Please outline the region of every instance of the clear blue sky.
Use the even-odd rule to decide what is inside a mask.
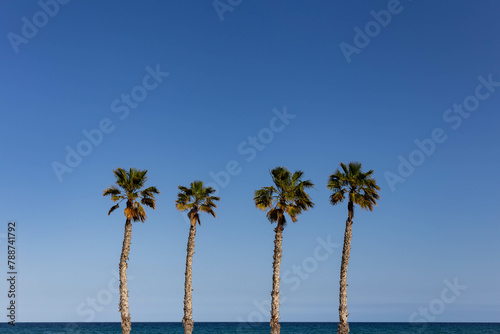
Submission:
[[[18,221],[19,321],[119,321],[118,296],[109,292],[120,255],[124,223],[122,212],[106,215],[112,201],[100,195],[114,180],[112,172],[115,167],[148,169],[149,183],[161,189],[156,211],[149,210],[147,224],[134,224],[129,270],[132,321],[180,321],[182,317],[183,286],[188,225],[174,206],[178,185],[188,185],[194,178],[209,182],[232,161],[239,163],[228,184],[221,188],[217,219],[203,217],[197,236],[194,263],[194,321],[264,320],[255,303],[269,307],[274,229],[252,203],[253,190],[270,184],[269,169],[279,165],[302,170],[317,186],[310,194],[317,205],[284,232],[282,272],[282,295],[287,297],[280,310],[282,321],[337,321],[340,247],[314,258],[319,238],[342,244],[347,207],[329,205],[326,179],[342,162],[361,161],[365,169],[373,169],[381,187],[379,204],[372,213],[356,211],[348,284],[349,321],[408,321],[414,311],[431,306],[436,321],[500,321],[499,194],[500,48],[498,30],[500,7],[498,1],[401,1],[398,7],[394,1],[231,1],[235,6],[219,16],[211,1],[73,1],[46,8],[53,16],[43,14],[37,1],[2,1],[0,13],[0,74],[1,148],[0,221],[5,231],[8,220]],[[465,288],[452,302],[444,304],[441,292],[456,278]],[[428,156],[417,152],[416,139],[428,144],[434,130],[440,142]],[[89,147],[83,132],[101,127],[107,131]],[[401,157],[419,164],[412,173],[397,174]],[[89,154],[67,166],[67,147]],[[379,17],[385,27],[375,24],[371,13],[389,8],[393,14]],[[290,271],[304,264],[311,272],[308,276]],[[352,52],[349,64],[339,45],[348,45]],[[447,110],[465,102],[472,111]],[[291,116],[285,122],[274,118],[285,110]],[[371,33],[369,44],[354,28]],[[59,180],[53,166],[66,166]],[[88,305],[90,299],[97,298],[97,307]],[[159,70],[156,80],[148,73]]]

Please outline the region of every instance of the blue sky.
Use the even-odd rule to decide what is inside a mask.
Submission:
[[[270,184],[269,170],[279,165],[302,170],[317,186],[310,192],[316,206],[284,230],[281,321],[337,321],[340,247],[316,249],[325,243],[342,244],[347,205],[333,207],[328,203],[327,178],[341,162],[360,161],[366,169],[372,169],[381,188],[379,204],[372,213],[356,211],[348,280],[348,304],[351,321],[500,321],[498,180],[500,83],[498,26],[500,5],[497,1],[350,1],[220,1],[232,9],[219,14],[211,1],[178,2],[140,1],[60,1],[57,9],[50,0],[40,1],[52,15],[46,15],[38,1],[4,1],[0,12],[2,88],[0,92],[1,132],[1,221],[6,231],[9,219],[18,221],[19,321],[119,321],[118,295],[113,293],[125,222],[121,212],[105,215],[112,204],[101,192],[114,181],[112,171],[115,167],[148,169],[149,183],[162,191],[145,224],[134,224],[129,270],[132,321],[180,321],[182,317],[183,285],[188,227],[183,216],[174,209],[177,187],[199,179],[218,187],[221,199],[216,219],[204,217],[198,230],[193,270],[194,321],[268,321],[272,271],[273,228],[252,202],[253,190]],[[86,155],[67,161],[68,148]],[[358,50],[346,57],[339,45],[347,45]],[[447,285],[456,282],[461,287],[454,296]],[[414,140],[426,143],[422,154]],[[82,133],[93,133],[94,145]],[[372,10],[382,23],[376,23]]]

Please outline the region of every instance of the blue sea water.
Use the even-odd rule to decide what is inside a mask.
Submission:
[[[500,334],[500,323],[433,323],[421,324],[409,323],[350,323],[351,334],[408,334],[418,333],[441,334],[484,334],[488,333],[495,334]],[[120,323],[17,323],[14,327],[3,322],[0,326],[0,333],[37,334],[121,334]],[[209,323],[195,323],[194,334],[220,334],[239,333],[266,334],[270,333],[269,323],[221,323],[211,322]],[[336,333],[336,323],[281,323],[281,334],[311,334]],[[182,323],[133,323],[132,333],[151,334],[183,334]]]

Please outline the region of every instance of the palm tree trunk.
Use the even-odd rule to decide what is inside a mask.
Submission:
[[[187,248],[186,268],[185,275],[185,285],[184,308],[184,316],[182,320],[185,334],[191,334],[193,330],[194,324],[192,317],[192,266],[194,251],[195,244],[196,226],[196,221],[191,226],[188,239]]]
[[[349,334],[349,326],[347,320],[348,315],[347,304],[347,269],[349,261],[351,245],[352,235],[352,228],[353,220],[352,222],[354,211],[353,202],[349,200],[348,209],[348,218],[346,222],[346,227],[345,231],[343,249],[341,266],[340,281],[339,304],[339,317],[338,334]]]
[[[280,267],[282,255],[282,237],[283,227],[279,222],[275,230],[275,239],[274,244],[275,244],[273,260],[273,288],[271,294],[272,299],[271,304],[271,319],[270,323],[271,329],[271,334],[280,334],[279,313],[280,299],[280,294],[279,290],[280,284]]]
[[[121,320],[122,334],[129,334],[131,331],[131,319],[129,309],[128,295],[127,280],[127,273],[126,273],[128,266],[127,261],[129,258],[130,249],[132,232],[132,222],[128,219],[126,220],[124,238],[119,266],[120,286],[120,298],[119,309],[121,313]]]

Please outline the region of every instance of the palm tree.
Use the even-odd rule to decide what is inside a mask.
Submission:
[[[327,188],[332,191],[330,198],[331,205],[335,205],[344,201],[346,194],[348,195],[348,217],[346,221],[341,267],[340,280],[339,305],[339,317],[338,334],[349,334],[349,326],[347,320],[348,315],[347,310],[347,268],[349,260],[352,236],[352,228],[354,213],[354,204],[358,204],[362,209],[373,210],[373,206],[376,206],[376,200],[380,198],[377,192],[380,188],[376,183],[376,180],[371,177],[373,170],[363,173],[361,170],[361,164],[356,162],[350,162],[348,165],[340,164],[342,170],[338,169],[330,176],[327,184]]]
[[[302,181],[303,171],[295,171],[292,176],[290,171],[284,167],[277,167],[270,172],[275,186],[264,187],[254,192],[254,198],[255,204],[257,208],[267,212],[267,218],[272,223],[277,223],[275,230],[275,234],[273,264],[273,286],[271,294],[272,298],[271,305],[271,318],[270,322],[271,330],[271,334],[280,334],[279,313],[279,304],[280,265],[282,256],[282,234],[286,223],[285,214],[288,214],[294,224],[299,214],[315,206],[305,190],[314,186],[310,180]]]
[[[129,309],[126,271],[128,266],[127,262],[130,250],[132,231],[132,222],[140,221],[144,223],[147,217],[143,205],[147,206],[153,209],[156,209],[155,194],[161,193],[154,186],[141,190],[148,179],[147,175],[147,170],[139,170],[132,168],[127,172],[120,167],[113,171],[116,178],[116,186],[110,186],[103,192],[103,196],[111,195],[111,200],[118,203],[110,208],[108,215],[119,207],[119,204],[126,199],[126,207],[123,212],[126,218],[124,239],[122,249],[119,266],[120,286],[120,298],[119,309],[121,313],[121,320],[122,334],[129,334],[131,330],[131,319]]]
[[[178,198],[176,201],[176,208],[180,211],[188,211],[187,215],[191,223],[187,246],[186,268],[185,275],[184,316],[182,320],[185,334],[191,334],[193,330],[194,325],[192,317],[192,265],[195,245],[196,223],[201,225],[199,212],[210,213],[213,217],[217,217],[213,209],[217,207],[214,201],[218,201],[220,198],[212,195],[215,191],[212,187],[204,187],[202,181],[196,181],[190,183],[190,188],[179,186]]]

